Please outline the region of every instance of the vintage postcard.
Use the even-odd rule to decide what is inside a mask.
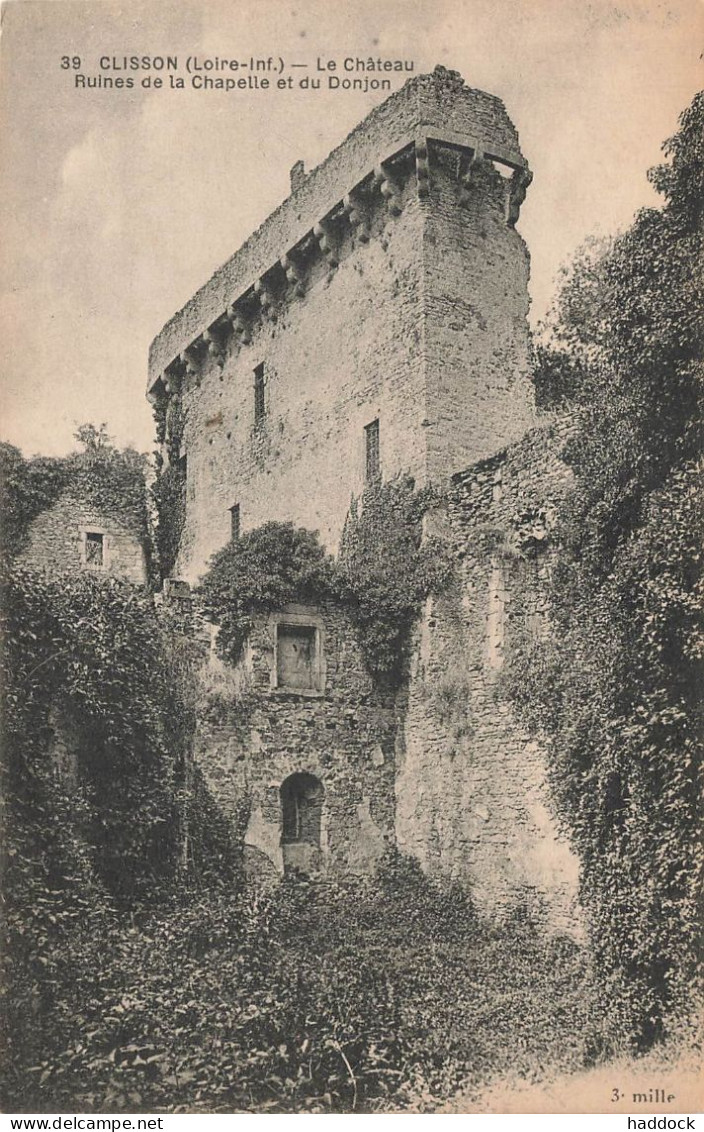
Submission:
[[[618,1114],[624,1127],[690,1128],[701,1103],[697,1038],[700,846],[698,394],[702,362],[702,8],[693,0],[183,0],[7,0],[0,39],[0,138],[2,201],[2,551],[4,643],[4,1111],[22,1114],[115,1115],[119,1128],[154,1128],[213,1114]]]

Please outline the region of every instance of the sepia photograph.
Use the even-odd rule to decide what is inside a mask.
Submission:
[[[0,9],[0,179],[1,237],[0,540],[2,647],[2,890],[0,1106],[6,1114],[58,1114],[54,1122],[14,1119],[7,1128],[82,1128],[170,1129],[169,1120],[225,1115],[420,1115],[616,1115],[624,1128],[690,1128],[702,1107],[702,587],[701,402],[704,365],[704,8],[693,0],[6,0]]]

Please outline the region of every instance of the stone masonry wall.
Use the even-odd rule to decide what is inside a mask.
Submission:
[[[569,473],[558,457],[562,431],[555,425],[532,432],[519,444],[455,477],[448,507],[434,522],[454,548],[457,564],[455,583],[447,593],[428,603],[417,634],[404,727],[397,745],[396,831],[399,848],[416,856],[427,872],[468,884],[480,909],[495,915],[525,901],[556,930],[580,934],[580,916],[577,902],[577,859],[558,835],[547,790],[545,753],[516,717],[502,686],[502,669],[517,633],[526,631],[536,636],[547,632],[546,586],[552,561],[551,530],[557,503],[566,489]]]
[[[434,74],[418,76],[372,111],[326,159],[309,173],[297,189],[162,329],[150,348],[150,383],[241,293],[253,284],[281,255],[303,239],[311,228],[366,176],[375,165],[409,142],[424,126],[447,130],[493,154],[502,154],[517,166],[523,166],[517,134],[500,99],[487,93],[466,87],[455,73],[438,69]]]
[[[139,537],[129,526],[110,515],[103,513],[84,500],[68,491],[62,494],[56,502],[33,521],[29,529],[27,545],[18,558],[19,562],[32,567],[49,571],[64,570],[90,570],[101,574],[117,576],[140,586],[148,581],[144,550]],[[87,565],[85,558],[85,532],[103,534],[103,566]]]
[[[330,603],[314,608],[292,606],[281,612],[320,627],[324,660],[324,685],[319,693],[297,693],[272,687],[277,616],[259,618],[241,664],[235,668],[221,663],[212,651],[201,672],[200,702],[194,761],[222,810],[244,829],[245,858],[254,872],[276,876],[283,872],[281,785],[291,774],[305,772],[319,778],[324,790],[320,866],[324,871],[371,872],[394,835],[394,747],[396,722],[393,697],[375,689],[365,669],[352,629],[343,612]]]

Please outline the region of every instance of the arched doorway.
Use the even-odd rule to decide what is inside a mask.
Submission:
[[[316,871],[320,866],[321,828],[324,791],[321,781],[313,775],[305,772],[291,774],[281,785],[282,852],[285,871],[294,869],[307,873]]]

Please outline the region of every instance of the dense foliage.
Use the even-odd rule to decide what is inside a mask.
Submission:
[[[146,591],[116,579],[87,573],[47,575],[18,568],[8,573],[3,598],[4,739],[9,790],[27,816],[51,786],[46,750],[53,746],[56,759],[65,748],[65,764],[55,772],[58,788],[74,780],[86,806],[81,828],[97,875],[116,897],[141,893],[173,867],[173,801],[176,760],[189,725],[175,690],[151,596]]]
[[[187,485],[182,465],[177,463],[170,466],[160,472],[153,486],[153,497],[158,517],[155,538],[161,576],[167,578],[172,576],[178,555],[186,519],[186,495]]]
[[[564,1069],[581,1064],[589,1023],[589,986],[578,948],[566,940],[545,941],[520,915],[491,930],[481,926],[467,899],[435,889],[409,863],[391,861],[376,880],[286,882],[271,894],[209,897],[141,918],[137,926],[115,916],[86,931],[79,922],[71,936],[71,965],[63,949],[51,1013],[44,1019],[43,1047],[27,1073],[15,1058],[4,1069],[10,1111],[263,1111],[298,1112],[431,1110],[454,1093],[509,1068],[522,1072],[547,1061]]]
[[[514,691],[528,715],[552,737],[552,776],[559,807],[582,860],[583,897],[590,915],[593,945],[612,1033],[630,1037],[638,1048],[661,1036],[674,1009],[683,1006],[692,991],[699,931],[701,753],[698,693],[704,640],[701,619],[701,513],[696,503],[701,484],[698,465],[702,354],[702,199],[704,160],[704,95],[699,95],[682,117],[680,132],[664,146],[670,163],[651,172],[651,180],[666,197],[662,209],[641,211],[630,229],[605,249],[587,250],[565,280],[552,324],[552,338],[539,355],[538,387],[576,412],[577,432],[566,453],[576,484],[561,522],[562,544],[552,592],[554,639],[514,662]]]
[[[145,480],[146,458],[132,449],[118,450],[111,443],[104,426],[82,425],[74,435],[82,449],[63,457],[36,457],[26,460],[16,447],[0,442],[0,535],[4,560],[11,559],[24,549],[31,522],[40,514],[52,506],[63,492],[94,507],[98,512],[123,520],[140,539],[148,556],[150,542]]]
[[[155,536],[156,549],[162,578],[171,577],[174,571],[185,525],[187,485],[186,459],[181,456],[185,419],[181,395],[174,389],[166,401],[163,396],[157,399],[154,405],[157,444],[165,447],[167,460],[166,465],[161,451],[155,453],[157,476],[151,490],[157,517]]]

